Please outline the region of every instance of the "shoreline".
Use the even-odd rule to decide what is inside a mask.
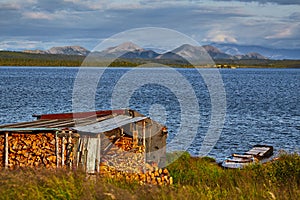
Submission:
[[[84,56],[75,55],[43,54],[34,54],[19,52],[0,52],[0,66],[20,66],[57,67],[81,67],[83,63],[87,66],[98,67],[108,66],[113,67],[134,67],[142,65],[164,65],[171,66],[175,68],[229,68],[233,69],[237,68],[300,68],[300,60],[282,60],[260,59],[219,59],[211,60],[212,62],[206,64],[202,64],[198,66],[194,66],[189,63],[185,60],[166,59],[162,60],[150,59],[140,59],[120,58],[114,59],[106,58],[108,59],[102,58],[98,60],[92,58],[87,60],[84,60],[88,57]]]
[[[66,66],[60,65],[1,65],[0,63],[0,68],[6,67],[7,68],[36,68],[34,67],[39,68],[131,68],[140,67],[138,66],[91,66],[74,66],[64,65]],[[224,67],[225,68],[215,67],[198,66],[192,67],[194,66],[188,67],[182,66],[178,66],[166,65],[171,68],[186,69],[224,69],[228,70],[245,69],[300,69],[300,65],[299,67],[291,67],[283,66],[279,67],[261,66],[255,66],[251,65],[245,66],[241,66],[232,68]],[[156,66],[158,67],[153,66],[151,67],[143,67],[146,69],[157,69],[161,68],[163,69],[165,67]]]

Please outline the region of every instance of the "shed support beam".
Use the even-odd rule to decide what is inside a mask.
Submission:
[[[64,155],[65,149],[64,142],[65,144],[65,137],[62,137],[61,141],[62,145],[62,146],[61,150],[62,148],[61,155],[61,163],[63,167],[65,164],[64,159],[65,159]]]
[[[141,123],[143,123],[143,128],[142,126],[143,130],[143,145],[146,151],[146,124],[145,120]]]
[[[96,150],[97,148],[96,157],[96,172],[100,173],[98,172],[100,172],[100,168],[101,152],[101,135],[99,134],[97,138],[97,146]]]
[[[55,150],[56,162],[56,166],[58,169],[59,165],[59,155],[58,150],[59,152],[58,148],[59,150],[58,141],[58,131],[56,131],[55,134]]]
[[[5,169],[9,168],[8,167],[8,154],[9,156],[8,152],[9,148],[8,147],[8,134],[6,131],[5,136]]]

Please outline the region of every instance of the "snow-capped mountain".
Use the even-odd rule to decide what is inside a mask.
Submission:
[[[135,44],[131,42],[125,42],[117,46],[111,47],[108,48],[100,52],[103,56],[116,56],[118,57],[129,52],[139,52],[144,51],[144,49]]]
[[[50,48],[47,52],[50,54],[57,54],[74,55],[81,55],[85,56],[89,54],[90,52],[90,51],[80,46],[65,46],[63,47],[54,47]]]

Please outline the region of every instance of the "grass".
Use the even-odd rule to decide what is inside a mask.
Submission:
[[[168,168],[174,179],[175,184],[171,186],[141,186],[135,183],[129,183],[96,177],[88,177],[81,171],[50,170],[40,169],[27,169],[11,171],[5,170],[0,171],[0,199],[95,199],[190,199],[282,199],[300,199],[300,156],[297,154],[282,154],[279,159],[270,163],[264,165],[260,164],[252,165],[242,170],[225,170],[218,166],[213,159],[208,157],[200,158],[191,157],[188,153],[184,153],[180,158],[170,164]],[[167,159],[171,161],[175,154],[169,154]]]

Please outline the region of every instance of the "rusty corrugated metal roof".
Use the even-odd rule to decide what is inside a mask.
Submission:
[[[143,120],[147,118],[143,116],[135,117],[130,116],[128,110],[118,110],[116,111],[98,111],[82,113],[70,113],[52,114],[42,115],[36,116],[40,119],[34,121],[17,123],[5,125],[0,125],[0,132],[12,132],[14,131],[19,132],[42,131],[52,131],[66,129],[70,129],[83,132],[94,133],[99,133],[109,131],[125,125]],[[71,114],[72,116],[76,116],[79,118],[70,118]]]
[[[76,125],[84,125],[91,124],[114,117],[113,115],[109,115],[102,117],[98,118],[92,117],[93,118],[87,117],[89,118],[73,119],[57,119],[45,120],[47,119],[32,121],[28,122],[24,122],[12,124],[4,125],[0,126],[0,130],[3,128],[20,128],[18,129],[25,128],[64,128],[73,127]]]
[[[122,109],[118,110],[109,110],[93,111],[85,112],[67,113],[63,113],[47,114],[43,114],[39,115],[35,114],[32,116],[35,117],[38,119],[44,120],[59,119],[65,119],[63,120],[70,119],[74,119],[91,118],[102,117],[104,116],[116,114],[119,115],[126,114],[131,111],[126,109],[125,109]]]
[[[145,119],[147,119],[147,117],[132,117],[124,115],[119,115],[112,118],[95,123],[87,125],[81,126],[77,126],[72,129],[74,129],[81,132],[96,133],[106,132],[112,130],[117,129],[115,128],[121,127],[125,125],[141,121]]]

